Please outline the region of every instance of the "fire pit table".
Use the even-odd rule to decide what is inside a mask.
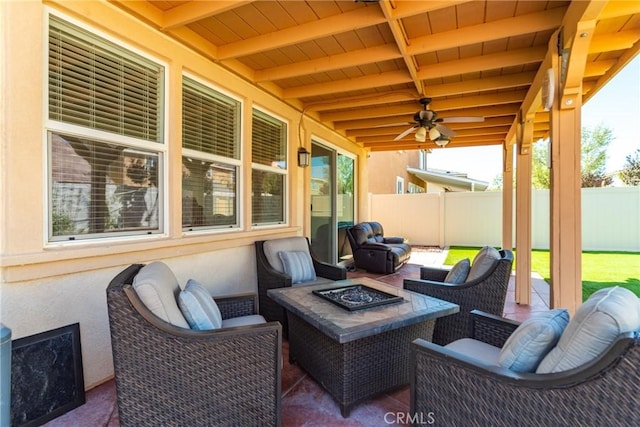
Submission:
[[[459,312],[459,305],[395,287],[369,278],[360,278],[333,282],[328,284],[270,289],[267,295],[287,310],[289,329],[289,360],[299,365],[324,387],[340,407],[343,417],[348,417],[351,408],[357,403],[371,396],[409,383],[409,344],[417,338],[431,339],[436,318]]]

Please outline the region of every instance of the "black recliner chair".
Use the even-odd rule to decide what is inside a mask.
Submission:
[[[404,242],[404,238],[400,237],[384,237],[383,228],[381,224],[377,222],[363,222],[347,229],[347,235],[352,249],[355,266],[374,273],[393,273],[402,266],[409,260],[411,253],[411,248],[409,244]]]

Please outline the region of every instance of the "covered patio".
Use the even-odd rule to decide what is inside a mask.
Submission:
[[[566,307],[572,313],[581,303],[580,108],[637,55],[640,47],[640,2],[625,1],[223,1],[46,1],[0,3],[2,72],[0,216],[1,322],[11,328],[15,340],[74,323],[80,324],[85,390],[113,381],[113,367],[105,293],[108,282],[127,265],[161,260],[170,265],[181,283],[198,278],[214,296],[257,291],[254,241],[304,235],[317,244],[326,240],[326,261],[337,262],[342,225],[371,219],[368,203],[368,153],[375,151],[420,150],[497,144],[503,148],[502,247],[517,249],[518,259],[505,313],[520,319],[535,308]],[[531,147],[539,138],[550,138],[551,197],[550,220],[551,285],[546,293],[531,277]],[[410,264],[396,277],[382,278],[394,285],[415,272]]]
[[[365,426],[388,425],[409,425],[406,421],[409,411],[409,386],[404,386],[361,403],[352,412],[349,418],[343,417],[337,404],[307,373],[288,361],[288,341],[283,342],[282,403],[282,426],[295,426],[309,424],[323,426]],[[65,427],[75,425],[100,425],[114,427],[119,426],[115,385],[114,381],[110,381],[90,391],[87,395],[87,403],[80,407],[46,424],[47,427]],[[436,247],[414,247],[411,260],[395,273],[386,275],[369,273],[363,270],[348,273],[348,278],[371,277],[401,289],[405,278],[419,278],[421,266],[441,267],[447,255],[447,249]],[[510,282],[504,309],[504,317],[523,322],[533,313],[548,310],[549,306],[549,285],[535,274],[532,278],[532,305],[515,304],[515,276],[512,275]]]

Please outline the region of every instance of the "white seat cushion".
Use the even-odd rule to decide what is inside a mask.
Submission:
[[[445,345],[444,347],[475,359],[482,363],[492,366],[499,366],[498,363],[499,355],[501,349],[481,341],[470,338],[462,338]]]
[[[538,373],[549,373],[565,371],[582,365],[597,358],[621,333],[630,332],[640,329],[640,302],[634,293],[622,287],[603,288],[592,294],[590,298],[578,308],[555,347],[547,355],[542,361],[536,371]]]
[[[133,280],[132,285],[140,299],[150,311],[163,320],[179,327],[190,328],[182,314],[178,306],[177,301],[180,290],[177,279],[170,268],[165,264],[161,262],[153,262],[141,268]]]

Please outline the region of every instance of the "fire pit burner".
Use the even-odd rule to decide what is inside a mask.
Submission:
[[[341,288],[325,290],[315,290],[311,292],[316,295],[325,299],[347,310],[352,311],[400,302],[404,300],[402,297],[394,295],[360,284],[350,286]]]

